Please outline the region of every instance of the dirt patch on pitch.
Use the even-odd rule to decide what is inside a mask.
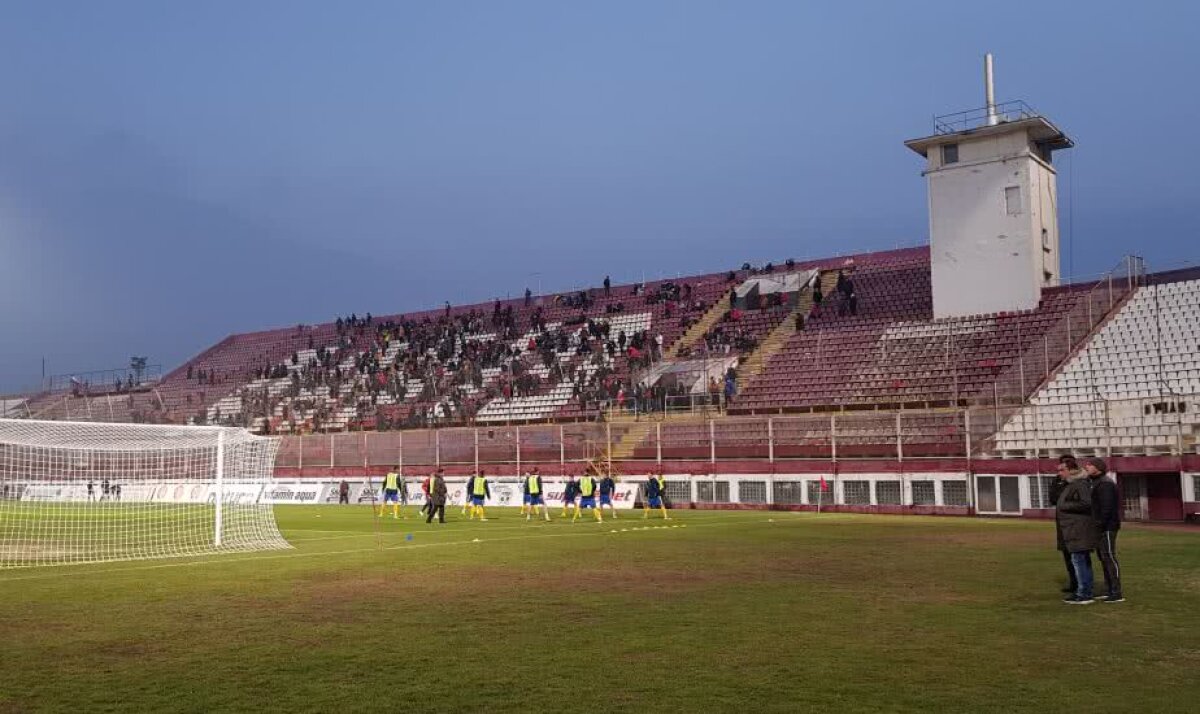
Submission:
[[[865,557],[861,552],[825,551],[810,551],[776,559],[769,571],[757,574],[758,579],[777,583],[781,582],[804,586],[804,591],[811,594],[812,590],[843,594],[862,600],[902,601],[909,604],[957,604],[980,601],[977,595],[948,589],[939,585],[939,571],[946,566],[940,563],[923,565],[911,556],[891,555],[890,550],[881,549]],[[875,585],[880,582],[887,582],[886,590]],[[749,577],[742,582],[753,582],[756,577]]]
[[[700,562],[645,565],[641,563],[613,562],[570,566],[559,569],[521,570],[512,566],[481,566],[465,569],[360,575],[313,580],[295,585],[287,601],[265,600],[238,603],[242,607],[280,613],[311,623],[341,623],[361,617],[362,613],[404,608],[412,614],[428,610],[431,623],[438,616],[432,611],[456,608],[464,603],[513,601],[514,607],[523,607],[531,593],[536,593],[539,607],[565,609],[610,599],[661,600],[732,585],[789,584],[868,597],[871,583],[881,576],[881,556],[858,558],[807,551],[782,555],[774,553],[712,568]],[[875,592],[879,597],[895,601],[895,591],[902,591],[908,603],[952,604],[976,601],[977,597],[935,586],[922,568],[888,570],[890,594]]]
[[[257,610],[315,623],[339,623],[360,617],[363,612],[389,611],[395,608],[411,608],[410,612],[487,600],[525,602],[531,593],[537,593],[538,601],[546,605],[567,605],[582,598],[621,596],[639,598],[656,598],[746,580],[752,570],[742,568],[721,570],[679,566],[646,568],[605,562],[604,567],[588,565],[561,569],[522,570],[511,566],[487,566],[429,571],[360,574],[315,578],[294,584],[286,598],[266,597],[239,597],[234,605],[240,610]]]
[[[889,545],[904,543],[915,544],[926,544],[949,547],[982,547],[987,548],[1024,546],[1042,546],[1055,547],[1056,539],[1054,527],[1051,522],[1044,531],[994,529],[964,532],[956,531],[939,531],[916,533],[907,532],[882,536],[881,541]]]

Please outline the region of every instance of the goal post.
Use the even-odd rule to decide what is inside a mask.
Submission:
[[[191,556],[290,548],[277,527],[272,506],[265,497],[271,481],[279,439],[255,436],[243,429],[0,419],[0,568]]]

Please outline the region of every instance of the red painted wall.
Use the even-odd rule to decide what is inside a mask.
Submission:
[[[1182,520],[1184,516],[1180,478],[1178,474],[1147,474],[1145,478],[1149,520],[1160,520],[1173,521]]]

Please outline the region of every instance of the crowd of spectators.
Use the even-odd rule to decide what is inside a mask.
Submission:
[[[250,425],[283,421],[291,428],[321,429],[351,410],[359,427],[372,420],[375,428],[418,427],[470,420],[487,400],[534,396],[549,385],[568,381],[583,399],[600,400],[619,392],[612,365],[622,356],[634,370],[661,358],[663,337],[644,330],[629,334],[620,329],[614,335],[609,322],[581,315],[558,324],[549,324],[541,305],[526,314],[528,337],[522,338],[513,306],[495,302],[490,316],[478,310],[455,314],[449,309],[435,319],[378,319],[369,315],[336,318],[336,342],[315,347],[310,333],[307,352],[293,352],[287,360],[273,363],[261,356],[247,376],[255,381],[241,389],[242,412],[223,416],[217,410],[196,416],[195,420]],[[595,302],[589,290],[561,297],[567,307],[585,309]],[[197,378],[200,384],[212,384],[212,374],[188,369],[188,379]],[[606,315],[624,312],[623,303],[606,303]],[[494,369],[495,378],[485,379],[484,370]]]
[[[617,330],[589,314],[601,300],[605,316],[625,313],[622,295],[643,296],[646,305],[661,305],[664,318],[677,318],[684,331],[711,307],[688,282],[665,281],[648,289],[640,283],[618,291],[606,275],[601,288],[581,290],[552,297],[555,309],[579,310],[579,315],[553,324],[527,287],[519,325],[515,306],[496,300],[489,315],[485,309],[456,313],[448,303],[440,315],[418,319],[341,316],[334,321],[336,339],[328,344],[317,344],[316,329],[298,324],[297,335],[307,334],[307,348],[282,360],[260,357],[244,373],[232,375],[188,367],[187,379],[202,387],[238,379],[255,380],[240,390],[242,412],[222,416],[218,409],[206,414],[204,390],[186,400],[202,410],[194,419],[247,425],[286,422],[285,428],[318,430],[350,420],[361,426],[373,421],[375,428],[418,427],[470,420],[486,401],[535,396],[554,384],[569,383],[583,412],[605,405],[634,403],[647,410],[688,393],[680,387],[641,388],[634,375],[664,357],[664,339],[661,332]],[[757,347],[759,337],[739,324],[739,311],[731,310],[721,323],[705,334],[702,341],[710,352],[751,351]],[[772,273],[777,267],[769,263],[761,268],[742,266],[749,274]],[[781,307],[778,296],[767,296],[759,309]],[[730,270],[725,282],[736,283],[743,274]],[[719,391],[730,392],[728,385],[717,385]]]

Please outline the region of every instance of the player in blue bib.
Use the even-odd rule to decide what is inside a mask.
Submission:
[[[578,484],[573,474],[569,474],[563,490],[562,497],[563,508],[561,517],[565,518],[574,507],[576,502],[578,488]]]
[[[659,509],[664,520],[671,519],[667,515],[664,498],[666,486],[664,476],[660,473],[655,475],[652,474],[645,483],[645,494],[646,498],[643,510],[643,517],[648,518],[651,509]]]
[[[601,478],[599,483],[600,503],[600,512],[606,506],[610,507],[611,517],[615,519],[617,516],[613,499],[615,492],[615,480],[610,471]]]

